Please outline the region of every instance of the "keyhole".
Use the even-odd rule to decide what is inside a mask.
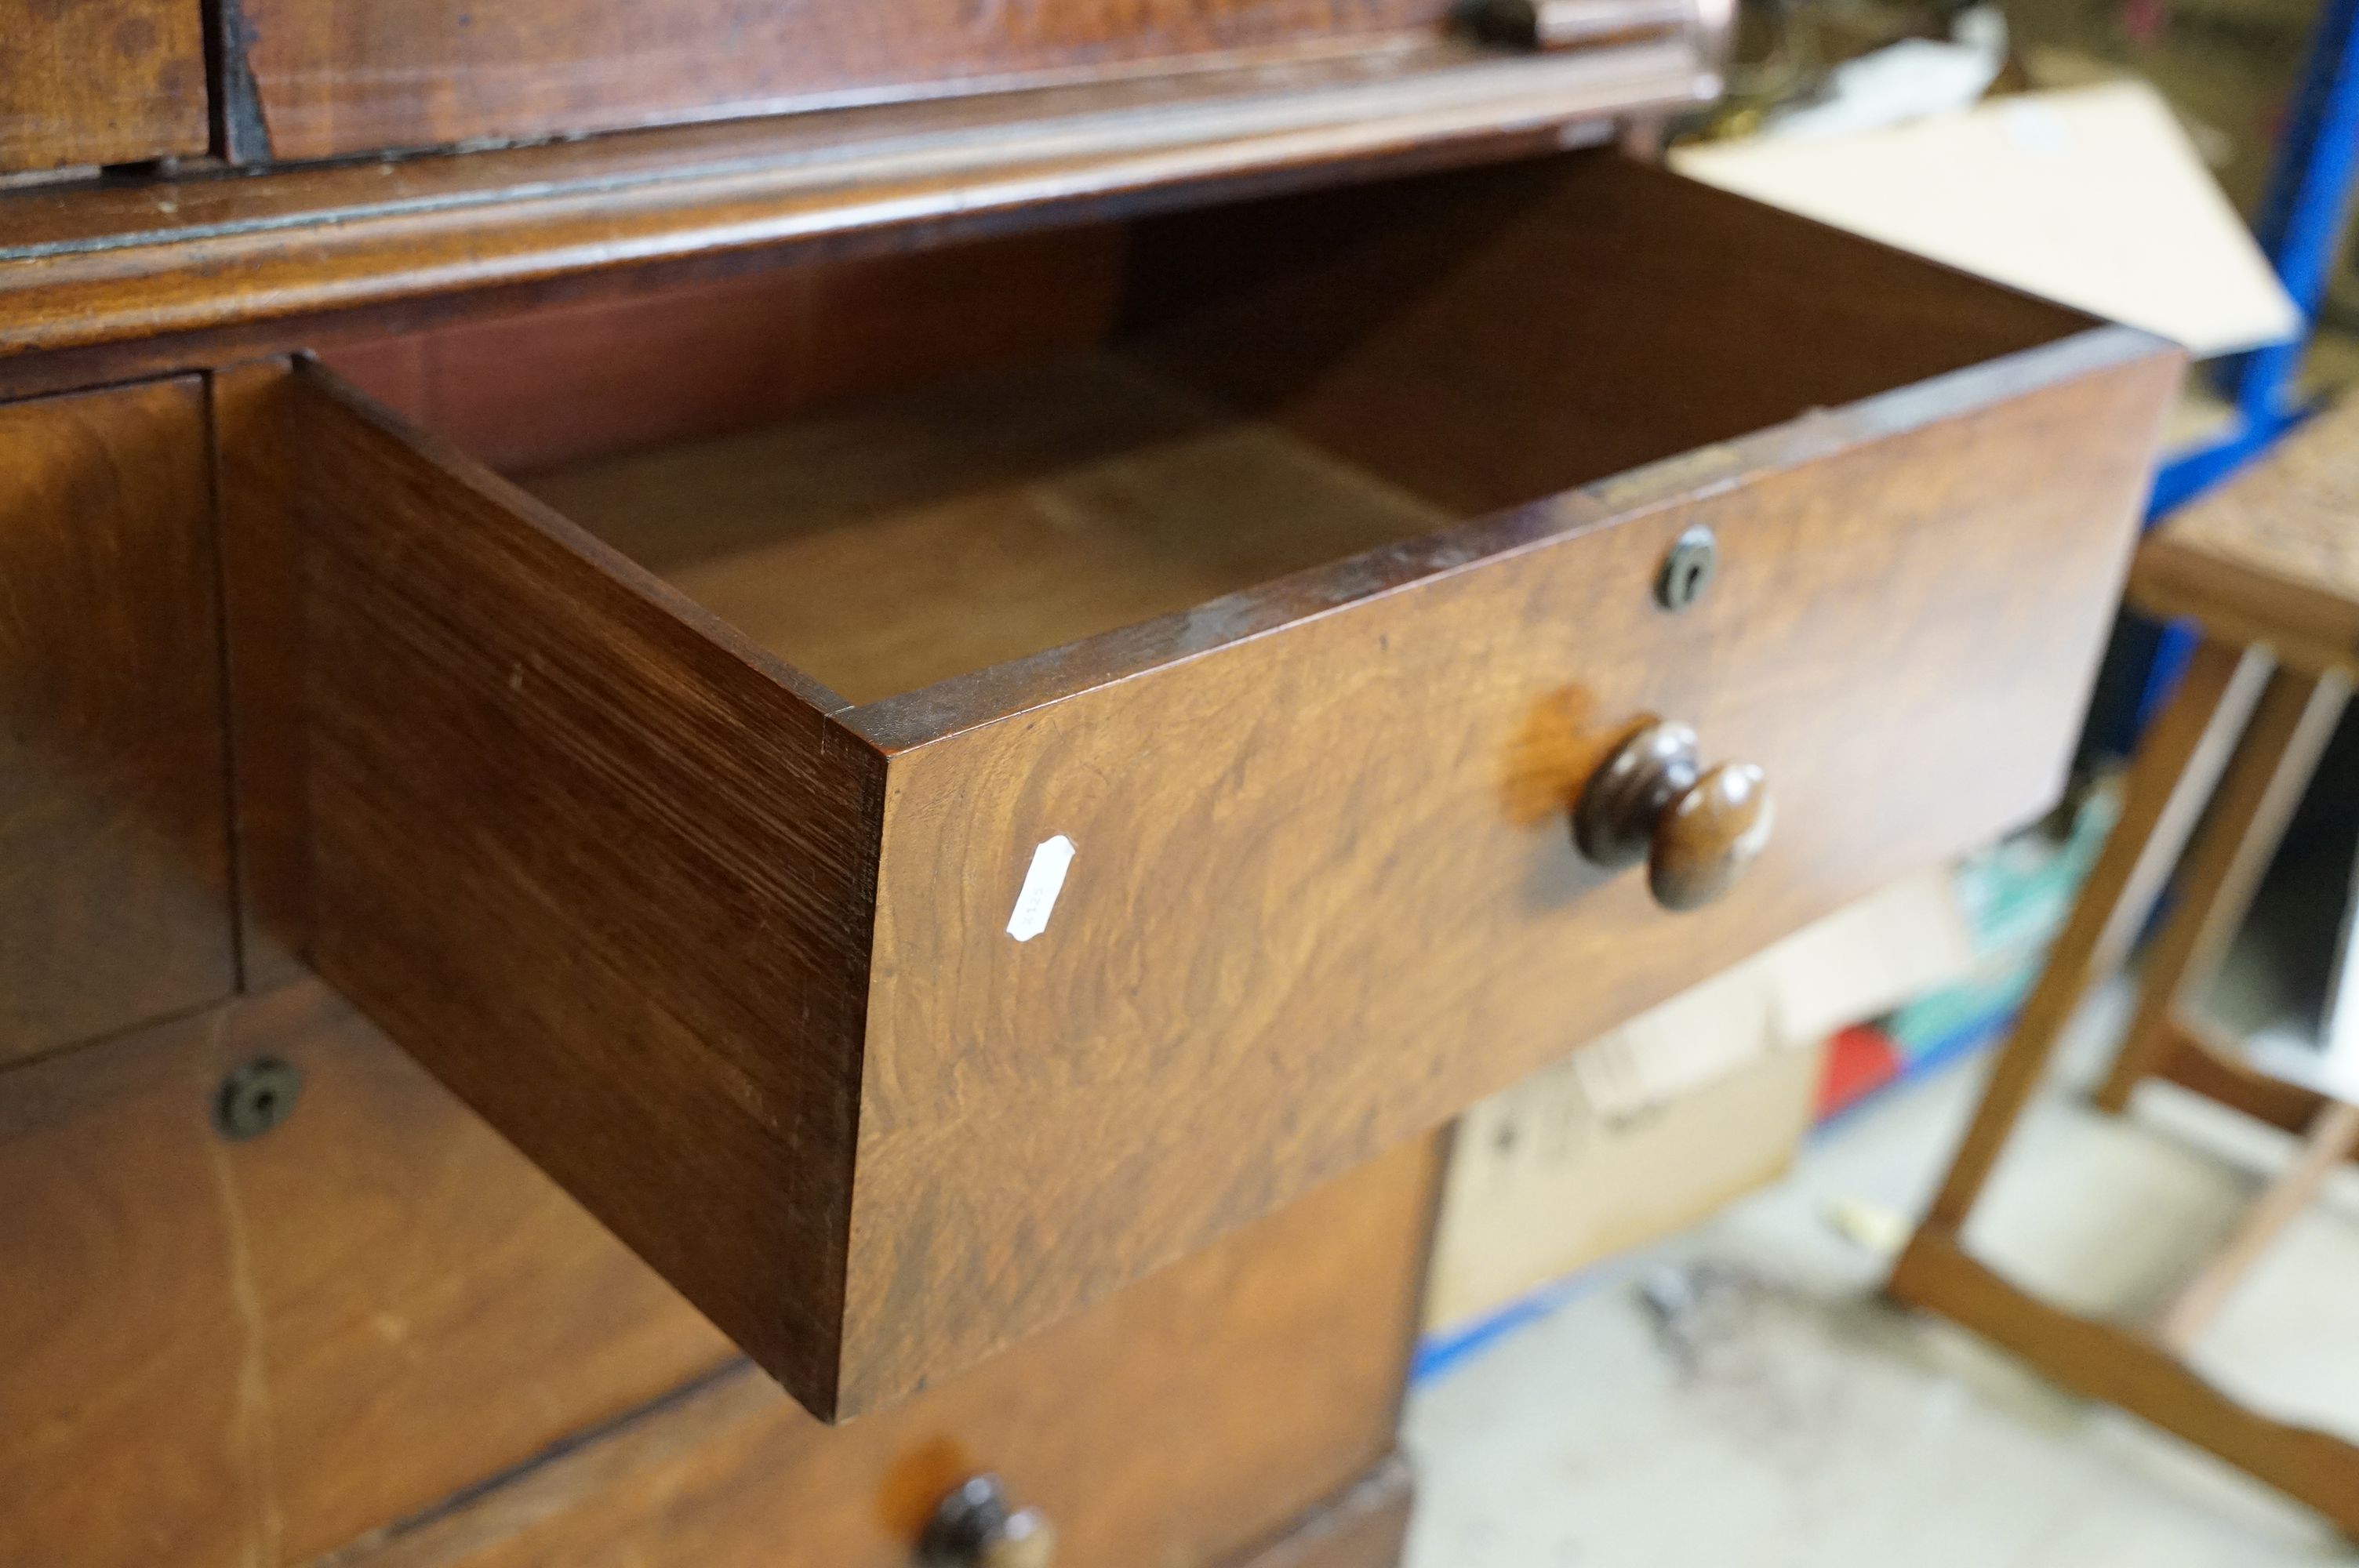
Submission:
[[[293,1109],[301,1087],[301,1073],[289,1063],[266,1056],[241,1065],[226,1076],[215,1095],[213,1109],[215,1127],[224,1136],[239,1141],[257,1137],[282,1124]]]
[[[1674,543],[1666,558],[1658,587],[1658,600],[1667,609],[1675,612],[1685,610],[1701,597],[1711,581],[1716,563],[1716,537],[1708,527],[1698,525],[1684,531]]]

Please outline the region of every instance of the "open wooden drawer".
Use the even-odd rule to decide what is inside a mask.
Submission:
[[[277,384],[305,545],[308,949],[314,963],[823,1416],[875,1410],[1263,1214],[1845,900],[2035,815],[2056,793],[2118,585],[2177,354],[2165,346],[1604,155],[1578,155],[901,258],[903,316],[836,273],[785,307],[708,293],[670,355],[645,316],[523,319],[350,354],[363,378],[516,471],[513,482],[310,365]],[[1649,714],[1692,724],[1705,757],[1757,763],[1777,807],[1766,849],[1723,899],[1680,914],[1575,850],[1567,811],[1610,752]],[[799,408],[788,370],[713,394],[750,352],[790,361],[832,332],[865,395]],[[1717,576],[1681,611],[1659,597],[1668,552],[1698,527],[1715,537]],[[699,435],[753,406],[779,414],[754,433]]]

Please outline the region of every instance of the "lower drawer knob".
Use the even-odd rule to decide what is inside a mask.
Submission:
[[[971,1476],[946,1497],[938,1507],[919,1544],[919,1562],[922,1568],[1051,1568],[1056,1557],[1056,1529],[1038,1509],[1011,1508],[1003,1482],[994,1475]]]
[[[1724,762],[1707,771],[1701,768],[1695,733],[1685,725],[1657,719],[1625,740],[1590,779],[1573,810],[1575,845],[1593,862],[1612,871],[1646,860],[1651,893],[1664,908],[1680,912],[1706,905],[1725,892],[1767,845],[1775,816],[1764,771],[1750,762]]]

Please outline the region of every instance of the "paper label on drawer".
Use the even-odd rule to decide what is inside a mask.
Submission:
[[[1037,848],[1006,927],[1007,934],[1019,942],[1027,942],[1044,932],[1076,850],[1070,838],[1060,834],[1042,842]]]

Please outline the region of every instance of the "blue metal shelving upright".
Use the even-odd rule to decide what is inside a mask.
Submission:
[[[2303,317],[2305,330],[2294,340],[2234,357],[2217,367],[2214,374],[2234,403],[2234,420],[2222,435],[2167,460],[2158,471],[2147,518],[2149,526],[2259,456],[2308,415],[2297,384],[2309,337],[2324,304],[2359,177],[2359,0],[2325,0],[2313,29],[2256,228],[2256,237]],[[2146,670],[2133,710],[2101,720],[2107,750],[2124,753],[2181,672],[2193,641],[2183,630],[2141,628],[2136,659]]]

